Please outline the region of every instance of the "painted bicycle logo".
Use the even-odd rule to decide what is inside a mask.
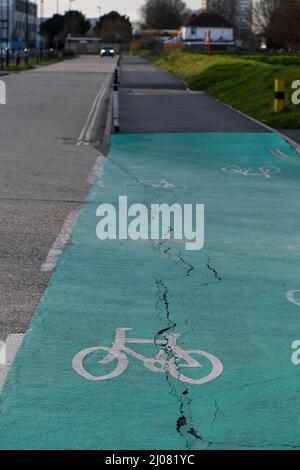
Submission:
[[[222,168],[222,171],[233,174],[239,174],[243,176],[260,176],[269,179],[274,175],[280,173],[280,169],[276,167],[259,167],[258,169],[248,168],[243,168],[236,166],[231,166],[233,167]]]
[[[300,306],[300,298],[299,296],[299,301],[296,297],[296,294],[300,294],[300,290],[291,290],[287,292],[287,300],[292,303],[298,306]]]
[[[300,365],[300,340],[297,340],[293,342],[291,346],[293,351],[294,351],[291,359],[293,364],[297,366]],[[300,307],[300,300],[297,296],[297,294],[299,298],[300,290],[299,289],[295,290],[291,290],[287,292],[286,296],[288,301],[295,305]]]
[[[156,373],[168,373],[174,378],[186,383],[202,385],[216,379],[223,373],[223,364],[217,357],[207,352],[199,350],[184,350],[177,344],[177,340],[182,336],[179,334],[172,334],[166,335],[164,339],[155,341],[146,339],[126,338],[126,332],[133,330],[130,328],[120,328],[116,330],[116,336],[114,341],[112,347],[97,346],[85,349],[78,353],[74,358],[72,362],[72,367],[79,375],[88,380],[93,381],[104,381],[112,379],[124,373],[129,365],[128,355],[141,361],[146,369]],[[99,351],[104,351],[107,355],[97,363],[103,365],[111,364],[115,361],[115,367],[113,371],[105,375],[95,375],[89,372],[85,366],[85,362],[90,356]],[[204,361],[210,365],[210,372],[204,376],[194,379],[183,374],[181,370],[184,368],[204,368],[200,362],[191,356],[196,355],[201,356]],[[156,356],[151,358],[145,356],[128,347],[127,344],[153,344],[163,346]]]

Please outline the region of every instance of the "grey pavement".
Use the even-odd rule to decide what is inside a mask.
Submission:
[[[12,74],[3,78],[7,86],[7,104],[0,106],[0,256],[0,340],[5,339],[8,334],[25,332],[31,319],[33,312],[43,293],[49,279],[49,273],[40,273],[40,268],[59,233],[68,215],[75,209],[79,208],[89,189],[88,176],[99,154],[98,148],[100,137],[105,125],[108,99],[108,93],[104,94],[95,125],[91,130],[91,140],[80,146],[76,145],[96,96],[101,88],[111,75],[114,69],[115,59],[102,60],[95,56],[80,58],[18,74]]]
[[[300,129],[283,129],[281,132],[291,139],[295,141],[298,144],[300,144]]]
[[[215,132],[265,132],[264,128],[202,92],[195,93],[187,90],[183,82],[166,73],[139,57],[128,56],[123,58],[121,64],[121,97],[120,101],[121,123],[121,132],[126,133],[161,132]]]

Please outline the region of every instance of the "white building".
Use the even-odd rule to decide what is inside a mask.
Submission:
[[[180,30],[180,35],[183,41],[193,43],[204,44],[206,35],[210,30],[211,44],[221,46],[234,45],[234,28],[232,24],[219,15],[207,12],[203,12],[198,15],[193,15]]]
[[[250,24],[252,24],[253,14],[253,0],[240,0],[239,5],[239,26],[241,30],[243,30],[248,29]]]

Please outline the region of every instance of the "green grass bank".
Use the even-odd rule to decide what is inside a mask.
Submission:
[[[205,90],[208,94],[261,121],[271,126],[279,129],[288,128],[300,128],[300,105],[293,105],[291,101],[292,90],[291,85],[294,80],[300,80],[300,56],[259,54],[213,54],[209,56],[200,53],[182,52],[163,52],[155,54],[143,51],[142,55],[158,66],[187,82],[191,90]],[[281,114],[275,114],[273,110],[274,78],[280,78],[286,80],[286,108]]]

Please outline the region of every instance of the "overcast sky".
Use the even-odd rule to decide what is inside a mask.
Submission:
[[[139,13],[139,9],[144,2],[141,0],[74,0],[72,3],[72,9],[77,9],[81,11],[89,17],[97,17],[99,11],[97,6],[101,6],[102,10],[102,14],[110,11],[114,9],[123,14],[127,14],[133,20],[138,19]],[[45,8],[45,16],[53,16],[51,15],[57,11],[57,0],[44,0]],[[60,14],[69,9],[69,0],[59,0]],[[200,0],[186,0],[188,7],[195,9],[200,9]],[[40,0],[36,1],[40,6]]]

